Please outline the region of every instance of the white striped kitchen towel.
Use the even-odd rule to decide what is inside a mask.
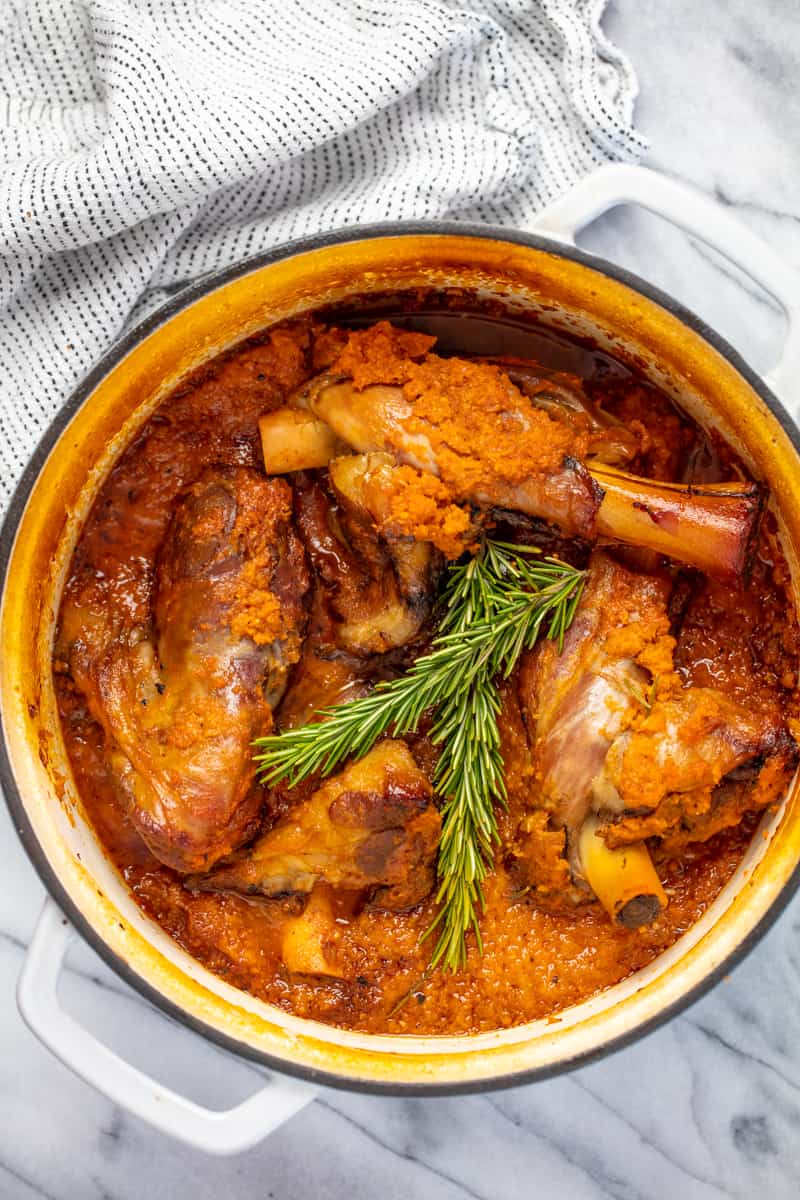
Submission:
[[[21,468],[59,405],[124,326],[186,280],[288,239],[356,222],[446,216],[521,225],[596,164],[638,158],[645,146],[632,125],[636,82],[630,65],[599,29],[606,0],[0,0],[0,423],[0,507],[4,506]]]

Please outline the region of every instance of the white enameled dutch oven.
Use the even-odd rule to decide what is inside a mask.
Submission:
[[[2,533],[2,782],[15,826],[50,895],[19,979],[19,1006],[28,1025],[57,1056],[112,1100],[163,1130],[209,1152],[230,1153],[252,1145],[312,1099],[317,1083],[385,1093],[435,1094],[474,1091],[542,1078],[586,1062],[653,1028],[701,993],[762,934],[800,883],[800,817],[795,786],[778,813],[767,817],[737,873],[698,924],[644,971],[550,1021],[540,1021],[480,1036],[409,1038],[361,1035],[293,1017],[228,986],[193,960],[137,908],[82,815],[62,745],[50,669],[52,637],[63,579],[83,520],[112,463],[163,397],[185,373],[257,330],[324,305],[414,289],[464,288],[500,302],[510,314],[534,313],[542,324],[593,338],[602,349],[635,356],[639,367],[706,426],[719,429],[770,492],[796,588],[800,587],[800,443],[794,423],[774,396],[788,399],[800,373],[800,279],[766,246],[711,202],[688,188],[639,167],[603,167],[524,232],[455,223],[353,228],[286,246],[192,285],[112,349],[62,410],[31,461],[15,495]],[[618,268],[574,248],[573,234],[602,211],[632,201],[669,218],[728,257],[781,301],[790,321],[784,358],[765,385],[714,332],[666,296]],[[265,1089],[229,1112],[210,1112],[167,1090],[115,1055],[61,1009],[57,996],[57,979],[74,928],[133,988],[198,1033],[269,1069]]]

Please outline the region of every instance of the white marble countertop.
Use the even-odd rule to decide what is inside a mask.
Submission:
[[[0,807],[0,841],[5,876],[0,893],[0,1197],[72,1200],[218,1196],[292,1200],[296,1197],[401,1200],[420,1195],[433,1200],[553,1200],[750,1198],[759,1195],[784,1200],[800,1195],[800,898],[729,980],[668,1026],[605,1061],[553,1081],[492,1095],[436,1100],[395,1100],[330,1092],[259,1147],[233,1159],[214,1160],[172,1142],[112,1106],[61,1066],[24,1028],[13,1000],[15,983],[42,899],[42,889]],[[795,0],[615,0],[604,23],[609,35],[631,56],[641,81],[638,126],[652,141],[649,163],[690,181],[715,196],[800,268],[800,211],[796,206],[800,165],[800,14]],[[588,230],[582,243],[670,290],[725,334],[759,370],[769,366],[780,344],[781,318],[772,304],[708,251],[646,214],[619,210]],[[74,951],[63,989],[65,1001],[114,1046],[189,1095],[217,1106],[242,1098],[259,1083],[254,1071],[157,1014],[82,946]]]

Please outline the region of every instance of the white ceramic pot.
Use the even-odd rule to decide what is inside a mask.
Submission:
[[[479,288],[511,310],[535,312],[542,323],[590,336],[613,352],[634,353],[654,383],[680,400],[704,426],[718,428],[769,489],[796,588],[800,555],[800,462],[796,429],[770,389],[785,397],[800,374],[799,279],[774,253],[713,203],[686,187],[638,167],[605,167],[540,216],[534,231],[520,232],[458,224],[351,229],[277,250],[193,285],[112,350],[66,406],[28,466],[1,535],[5,577],[0,624],[2,738],[0,772],[15,825],[50,894],[19,982],[19,1005],[26,1022],[55,1054],[108,1097],[164,1131],[209,1152],[230,1153],[255,1143],[313,1098],[317,1083],[381,1092],[426,1094],[481,1090],[554,1074],[601,1055],[652,1028],[694,998],[755,941],[798,885],[800,822],[794,786],[780,811],[766,819],[737,873],[697,925],[645,970],[557,1017],[489,1034],[443,1038],[370,1036],[298,1019],[234,989],[202,967],[139,910],[84,819],[62,746],[50,670],[50,650],[62,583],[81,524],[113,460],[184,373],[258,329],[304,311],[357,295],[430,286]],[[606,209],[627,201],[645,205],[715,247],[775,295],[790,317],[784,357],[765,386],[721,339],[670,299],[617,268],[573,248],[574,232]],[[162,1087],[113,1054],[60,1008],[56,983],[73,927],[138,991],[201,1034],[271,1069],[265,1089],[229,1112],[209,1112]]]

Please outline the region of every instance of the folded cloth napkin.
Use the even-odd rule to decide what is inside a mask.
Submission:
[[[75,385],[124,327],[188,280],[283,241],[356,222],[447,217],[525,226],[535,213],[597,164],[640,156],[645,146],[631,124],[637,84],[629,63],[604,37],[599,24],[606,0],[175,0],[0,0],[0,133],[3,163],[0,184],[0,508],[50,419]]]

